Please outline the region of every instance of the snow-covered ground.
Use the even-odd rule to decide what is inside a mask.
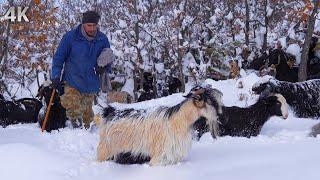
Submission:
[[[95,161],[97,144],[99,139],[98,133],[92,133],[80,129],[72,130],[67,128],[50,133],[41,133],[37,124],[12,125],[4,129],[0,127],[0,179],[25,180],[57,180],[72,179],[81,180],[92,179],[96,180],[115,179],[184,179],[196,180],[211,179],[269,180],[274,179],[284,180],[313,179],[319,179],[318,166],[320,159],[320,137],[312,138],[307,136],[311,127],[319,120],[296,118],[291,111],[287,120],[276,117],[272,117],[264,126],[260,135],[249,139],[240,137],[223,137],[213,140],[208,132],[198,142],[194,141],[191,151],[185,160],[179,164],[162,167],[152,167],[146,164],[140,165],[121,165],[110,162],[99,163]],[[250,91],[252,85],[260,79],[254,73],[237,80],[216,81],[206,80],[206,83],[224,92],[223,101],[225,105],[247,106],[255,102],[257,96]],[[184,99],[180,93],[159,99],[129,105],[113,104],[119,107],[149,108],[161,105],[175,105]]]

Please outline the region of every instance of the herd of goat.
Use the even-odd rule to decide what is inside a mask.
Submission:
[[[296,57],[291,54],[286,52],[281,48],[272,49],[265,52],[256,58],[250,63],[244,62],[245,67],[249,69],[253,69],[258,70],[263,74],[267,74],[275,76],[276,79],[282,81],[294,82],[298,82],[298,72],[299,66],[296,66]],[[318,37],[312,37],[308,54],[307,63],[307,80],[314,79],[320,79],[320,64],[319,49],[316,48],[318,41]]]
[[[291,72],[283,77],[281,73],[274,79],[253,86],[252,91],[260,95],[256,103],[248,107],[225,106],[222,101],[223,93],[216,89],[209,87],[196,86],[185,96],[185,100],[178,104],[172,107],[159,107],[155,109],[120,109],[110,106],[104,108],[102,117],[96,115],[98,125],[100,129],[100,140],[97,149],[97,157],[98,161],[112,160],[118,163],[124,164],[143,163],[147,162],[151,165],[160,165],[173,164],[182,160],[186,155],[191,146],[192,139],[199,139],[205,132],[210,132],[213,138],[220,136],[240,136],[249,138],[259,134],[263,125],[273,116],[278,116],[284,119],[288,118],[288,105],[292,108],[297,117],[308,118],[320,118],[320,79],[314,79],[302,82],[294,82],[295,80],[286,76],[295,74]],[[34,123],[38,122],[41,128],[43,121],[43,113],[39,113],[43,106],[43,102],[48,106],[51,94],[53,88],[49,83],[45,83],[39,88],[37,98],[25,98],[14,101],[6,100],[0,93],[0,126],[5,127],[11,124],[24,123]],[[66,111],[61,105],[59,96],[55,96],[52,103],[45,130],[49,132],[66,127]],[[286,67],[287,62],[282,66],[280,56],[285,55],[280,51],[276,51],[279,55],[275,60],[279,59],[277,66],[291,71],[291,68]],[[312,128],[310,136],[317,136],[320,132],[320,123]]]

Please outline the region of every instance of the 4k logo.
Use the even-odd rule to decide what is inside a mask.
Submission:
[[[19,7],[10,7],[7,11],[1,18],[1,20],[10,20],[12,22],[16,22],[14,21],[21,22],[22,20],[22,18],[25,22],[29,22],[29,20],[27,16],[26,17],[26,13],[28,9],[28,7],[24,7],[24,8],[17,6]]]

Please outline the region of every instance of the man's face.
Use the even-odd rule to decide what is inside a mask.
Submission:
[[[88,36],[93,37],[95,36],[97,29],[97,24],[93,23],[87,23],[83,24],[84,29],[86,32]]]

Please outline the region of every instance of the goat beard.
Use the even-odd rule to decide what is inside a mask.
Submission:
[[[210,131],[213,138],[218,138],[219,136],[219,128],[217,120],[211,119],[209,120],[208,118],[207,123],[207,124],[209,128],[209,133]]]

